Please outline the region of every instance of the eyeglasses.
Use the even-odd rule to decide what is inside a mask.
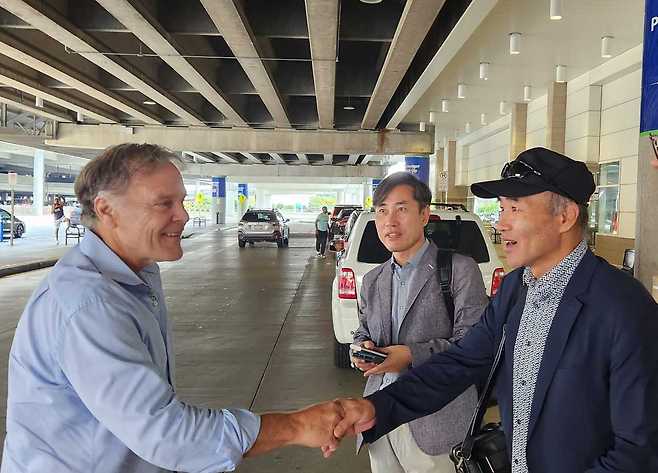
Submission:
[[[535,175],[545,182],[559,190],[574,201],[579,202],[570,193],[565,191],[551,179],[545,176],[539,171],[534,168],[529,164],[520,160],[515,160],[505,164],[501,172],[501,177],[504,179],[515,178],[522,179],[532,175]]]

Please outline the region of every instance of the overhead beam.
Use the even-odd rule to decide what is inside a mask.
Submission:
[[[51,89],[44,86],[33,79],[24,76],[20,73],[9,68],[0,65],[0,83],[4,84],[32,95],[41,97],[43,99],[65,108],[81,113],[100,122],[118,122],[119,118],[113,114],[99,109],[77,98],[74,98],[67,94],[59,90]]]
[[[214,107],[226,117],[229,123],[239,126],[247,126],[246,122],[216,89],[183,57],[176,47],[172,43],[170,36],[149,13],[139,3],[126,0],[96,0],[102,6],[149,48],[155,53],[195,89]]]
[[[279,93],[266,67],[260,58],[260,54],[256,47],[256,39],[247,22],[242,8],[236,0],[200,0],[203,6],[225,41],[235,56],[247,75],[273,119],[274,125],[279,128],[287,128],[291,126]]]
[[[253,154],[248,152],[242,152],[243,156],[244,156],[251,162],[255,164],[263,164],[262,160],[261,160]]]
[[[127,62],[116,56],[109,56],[103,53],[108,49],[103,45],[76,27],[52,7],[39,0],[0,0],[0,6],[27,23],[66,46],[94,64],[100,67],[156,102],[189,124],[200,126],[205,126],[202,118],[179,103],[175,98],[151,81],[147,79]]]
[[[333,154],[329,153],[325,154],[324,155],[324,159],[323,164],[326,165],[332,165],[333,163]]]
[[[221,152],[213,152],[213,154],[230,163],[235,164],[240,164],[239,160],[225,153]]]
[[[103,149],[109,146],[127,142],[140,143],[156,143],[175,151],[188,150],[192,142],[196,151],[212,151],[220,149],[226,152],[236,152],[342,154],[433,154],[433,137],[427,133],[393,131],[389,130],[373,131],[299,130],[292,129],[280,130],[242,128],[218,128],[146,126],[142,127],[132,127],[133,134],[126,134],[126,127],[118,125],[83,125],[62,123],[57,127],[57,138],[47,141],[48,145],[92,149]]]
[[[28,112],[53,120],[60,122],[69,122],[73,121],[72,117],[66,113],[49,106],[46,104],[41,108],[26,103],[22,101],[20,96],[11,90],[6,88],[0,88],[0,102],[10,105],[14,108],[23,111]]]
[[[216,160],[213,159],[201,153],[187,151],[183,153],[192,157],[192,158],[195,163],[199,162],[204,163],[216,163]]]
[[[4,32],[0,32],[0,53],[41,73],[49,76],[87,95],[148,124],[159,124],[163,122],[155,115],[143,109],[133,102],[128,101],[117,94],[108,90],[101,84],[83,75],[66,64]]]
[[[405,74],[415,55],[445,1],[446,0],[417,0],[413,1],[407,1],[391,44],[364,116],[361,127],[366,130],[375,128]]]
[[[270,155],[277,164],[287,164],[283,157],[278,153],[269,153]]]
[[[319,123],[319,128],[331,130],[334,126],[334,113],[335,91],[338,24],[338,0],[306,0],[306,10],[316,99]]]
[[[227,176],[235,178],[253,179],[249,182],[255,182],[257,178],[268,177],[269,179],[276,178],[276,182],[280,182],[285,179],[301,179],[305,182],[321,179],[332,179],[341,178],[343,183],[355,182],[363,182],[363,178],[379,178],[385,176],[386,167],[380,166],[354,166],[350,167],[344,166],[313,166],[309,165],[289,166],[246,166],[231,164],[201,164],[197,165],[189,164],[182,171],[187,176]]]
[[[348,165],[356,165],[358,159],[360,155],[358,154],[351,154],[348,159],[347,162]]]
[[[308,159],[304,153],[297,153],[297,155],[298,159],[301,164],[309,164],[309,163]]]

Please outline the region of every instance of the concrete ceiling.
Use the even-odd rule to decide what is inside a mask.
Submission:
[[[500,117],[499,111],[500,102],[523,102],[523,85],[532,85],[532,98],[538,98],[547,93],[547,87],[555,78],[555,64],[566,65],[567,80],[573,79],[608,60],[601,57],[601,36],[612,36],[612,55],[616,56],[642,43],[644,7],[644,0],[591,0],[563,1],[563,19],[550,21],[549,16],[549,0],[474,0],[471,6],[474,10],[491,10],[468,38],[464,36],[453,58],[442,67],[429,87],[419,88],[406,96],[408,103],[414,104],[402,121],[401,128],[418,130],[418,122],[429,120],[429,111],[437,111],[439,135],[454,138],[456,130],[462,136],[466,122],[470,122],[472,132],[480,128],[480,114],[486,112],[489,123]],[[509,55],[509,34],[513,32],[521,32],[520,55]],[[490,63],[489,79],[485,81],[479,79],[479,64],[482,60]],[[457,99],[457,83],[466,84],[466,98]],[[449,99],[449,113],[441,113],[441,99]],[[435,59],[437,63],[450,51],[439,51]],[[470,11],[465,15],[476,16],[478,11]],[[394,119],[389,125],[398,125]]]

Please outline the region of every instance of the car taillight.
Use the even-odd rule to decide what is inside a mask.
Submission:
[[[492,281],[490,294],[492,298],[497,292],[501,284],[503,278],[505,274],[504,268],[496,268],[493,273]]]
[[[339,299],[357,299],[356,288],[356,279],[353,270],[348,268],[341,268],[339,279],[339,291],[338,295]]]
[[[281,227],[279,223],[274,223],[273,226],[274,229],[280,229],[280,227]]]

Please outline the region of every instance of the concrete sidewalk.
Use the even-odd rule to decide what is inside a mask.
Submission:
[[[75,245],[52,245],[35,248],[25,245],[11,247],[4,241],[0,247],[0,278],[12,275],[54,266],[61,256],[62,256]],[[185,229],[182,238],[187,239],[197,235],[215,231],[225,231],[237,228],[237,224],[218,225],[214,224],[203,227],[194,227],[189,223]]]

